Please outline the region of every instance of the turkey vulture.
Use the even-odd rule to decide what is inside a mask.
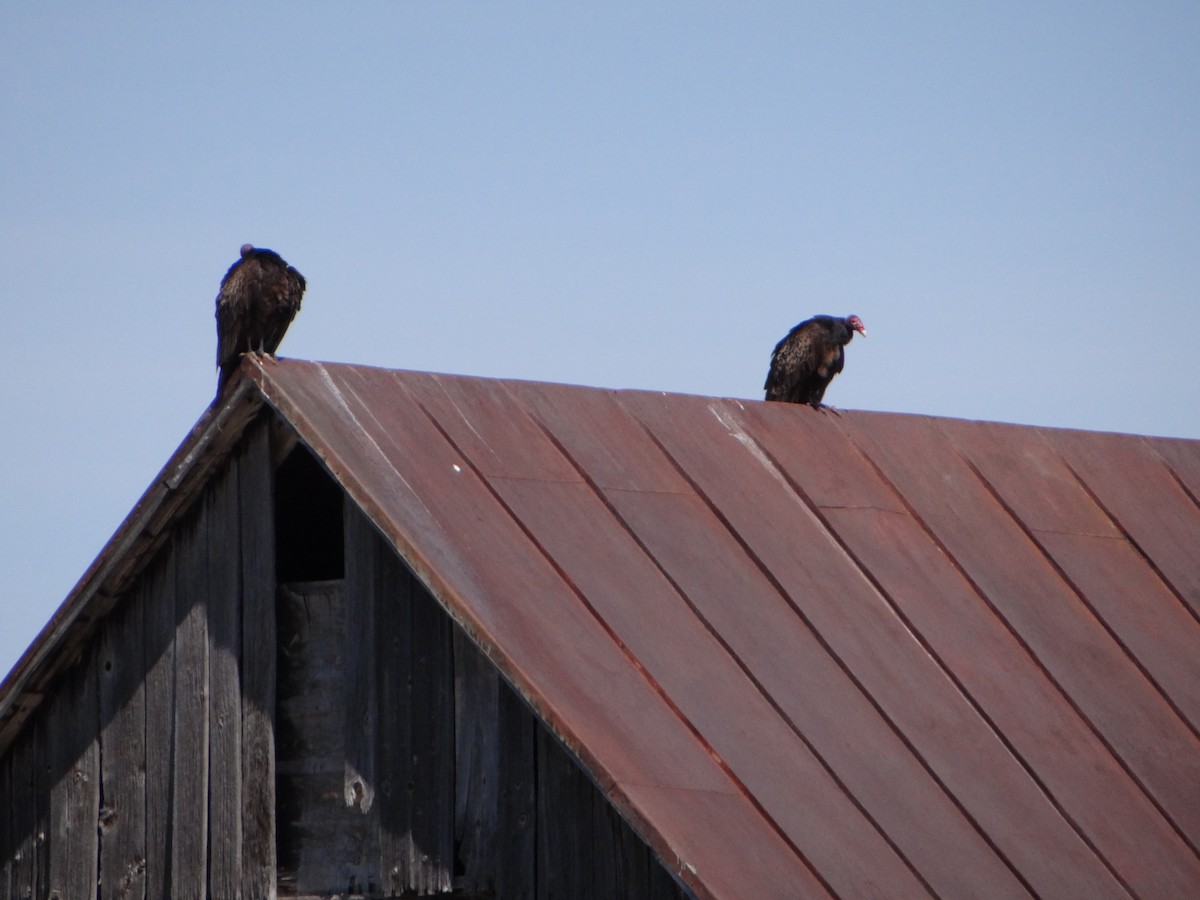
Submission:
[[[769,372],[765,384],[766,400],[809,404],[815,409],[820,408],[823,395],[831,380],[842,370],[844,363],[844,345],[848,344],[856,331],[866,336],[863,322],[855,314],[842,318],[825,315],[817,315],[795,326],[776,346],[772,354]]]
[[[299,309],[306,284],[304,277],[273,251],[246,244],[241,247],[239,260],[231,266],[222,280],[216,300],[217,334],[218,396],[244,353],[273,354],[282,339],[287,328]]]

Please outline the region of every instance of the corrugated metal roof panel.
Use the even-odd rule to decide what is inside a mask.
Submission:
[[[669,864],[703,896],[1179,897],[1200,894],[1200,443],[858,412],[816,413],[806,407],[281,361],[243,367],[425,582]]]
[[[329,415],[353,413],[339,451],[322,425],[300,433],[360,484],[349,484],[405,554],[423,558],[432,588],[491,648],[498,663],[618,797],[629,781],[644,779],[642,753],[675,754],[672,733],[702,748],[795,856],[837,894],[941,895],[1170,896],[1199,885],[1196,732],[1182,711],[1194,704],[1197,623],[1160,576],[1191,524],[1159,525],[1140,511],[1129,515],[1165,560],[1156,571],[1127,539],[1121,517],[1096,500],[1108,488],[1086,485],[1077,449],[1114,442],[1106,436],[865,413],[819,415],[801,407],[357,369],[285,365],[265,371],[264,388],[287,416],[293,392],[304,409],[324,392]],[[679,723],[631,752],[603,719],[626,723],[650,696],[660,698]],[[1185,495],[1146,441],[1116,446],[1160,494]],[[397,474],[409,482],[421,507],[442,517],[464,504],[456,520],[433,532],[394,496]],[[599,668],[585,702],[597,641],[609,643],[635,678],[623,683]],[[512,573],[544,566],[568,587],[557,592]],[[569,658],[533,670],[529,640],[546,653],[561,642]],[[672,814],[653,803],[628,811],[654,831]],[[1174,625],[1165,655],[1147,621]],[[1085,591],[1079,569],[1110,575]],[[741,885],[742,894],[768,890],[768,879]],[[1196,518],[1196,509],[1176,503],[1172,515]],[[1188,459],[1190,444],[1174,442],[1169,452]],[[453,491],[443,470],[462,467]],[[673,847],[680,834],[659,832],[661,842]],[[1126,489],[1111,500],[1136,505]]]
[[[1102,434],[1081,441],[1081,433],[1065,432],[1058,437],[1064,459],[1096,501],[1118,523],[1118,527],[1161,575],[1169,588],[1173,590],[1195,615],[1200,616],[1200,568],[1196,564],[1197,549],[1200,545],[1200,516],[1196,515],[1197,493],[1188,494],[1181,482],[1195,474],[1195,458],[1190,466],[1173,473],[1163,462],[1163,456],[1182,445],[1166,441],[1158,442],[1130,435]],[[1154,443],[1159,445],[1162,454],[1156,453]]]
[[[1088,608],[1087,603],[1030,539],[1020,520],[1013,517],[936,428],[922,427],[921,420],[894,417],[854,430],[924,524],[1062,693],[1077,707],[1092,731],[1115,752],[1118,762],[1190,841],[1200,835],[1200,760],[1195,736]]]

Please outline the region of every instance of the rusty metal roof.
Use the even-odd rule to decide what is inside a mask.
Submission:
[[[0,724],[56,640],[89,604],[100,607],[124,555],[146,555],[170,514],[170,480],[227,444],[234,429],[263,398],[287,421],[659,854],[702,897],[1184,897],[1200,890],[1200,442],[862,412],[818,413],[801,406],[281,361],[253,364],[221,411],[226,425],[203,421],[0,691]]]

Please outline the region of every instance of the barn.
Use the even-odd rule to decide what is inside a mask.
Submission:
[[[782,404],[450,376],[324,363],[246,359],[218,404],[206,412],[0,688],[0,898],[316,897],[613,898],[981,897],[1180,898],[1200,895],[1200,442],[850,411],[838,415]]]

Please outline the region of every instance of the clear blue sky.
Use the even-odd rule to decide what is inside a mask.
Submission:
[[[1200,438],[1200,3],[506,3],[465,0],[263,4],[34,3],[0,2],[0,291],[3,328],[0,475],[0,674],[10,669],[210,401],[215,383],[213,297],[243,241],[277,249],[309,278],[309,291],[280,355],[448,372],[758,398],[771,346],[792,324],[816,312],[860,314],[871,335],[850,345],[847,368],[826,397],[837,406]]]

